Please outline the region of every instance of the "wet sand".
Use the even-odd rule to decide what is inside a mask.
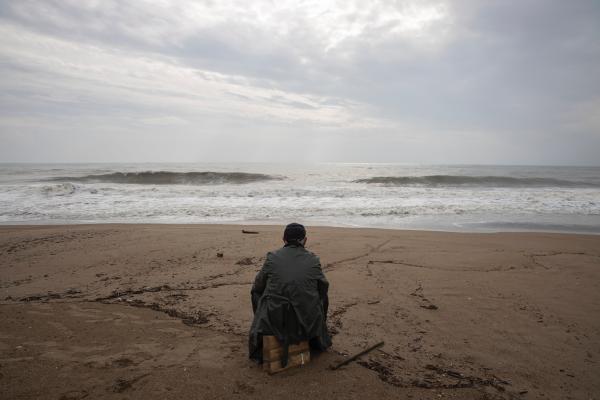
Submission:
[[[247,359],[247,334],[252,316],[248,290],[268,251],[280,246],[283,227],[276,226],[189,225],[0,226],[0,399],[78,399],[89,398],[142,399],[252,398],[271,399],[316,397],[354,399],[406,398],[421,399],[599,399],[600,378],[600,236],[535,233],[478,234],[310,227],[308,249],[318,254],[331,285],[329,323],[335,345],[329,352],[316,356],[308,366],[270,377]],[[328,370],[331,364],[382,339],[386,345],[338,371]],[[260,232],[244,235],[242,229]]]

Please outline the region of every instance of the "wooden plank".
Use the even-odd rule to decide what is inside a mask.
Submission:
[[[278,360],[282,358],[284,349],[280,346],[279,348],[268,350],[263,351],[263,360],[272,361]],[[309,347],[308,342],[303,342],[298,345],[290,345],[288,348],[288,355],[291,355],[309,351]]]
[[[283,346],[279,342],[275,336],[263,336],[263,350],[270,350],[280,348]],[[296,351],[301,351],[309,348],[308,341],[303,341],[297,344],[289,344],[289,352]]]
[[[291,368],[302,366],[310,362],[310,351],[309,351],[288,355],[288,363],[284,369],[281,365],[281,360],[272,361],[268,362],[263,361],[263,369],[272,374],[280,372],[287,370]]]
[[[280,346],[279,342],[275,336],[263,336],[263,349],[269,350],[274,349],[280,347]]]

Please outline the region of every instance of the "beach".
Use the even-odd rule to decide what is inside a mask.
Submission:
[[[313,397],[355,399],[396,398],[433,399],[597,399],[600,386],[600,235],[525,232],[467,233],[357,228],[308,227],[308,249],[318,255],[330,284],[329,328],[333,336],[333,347],[303,367],[271,376],[247,358],[247,335],[251,322],[250,287],[268,252],[281,246],[283,226],[255,225],[94,224],[78,225],[0,226],[0,294],[2,321],[0,328],[0,399],[59,399],[112,398],[116,399],[307,398]],[[335,372],[329,366],[381,340],[385,345]]]

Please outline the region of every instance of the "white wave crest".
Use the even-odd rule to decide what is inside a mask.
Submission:
[[[74,194],[78,190],[78,186],[68,182],[63,183],[44,186],[41,189],[41,193],[47,196],[68,196]]]

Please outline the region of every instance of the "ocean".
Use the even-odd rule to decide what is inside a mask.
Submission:
[[[0,224],[155,223],[222,223],[283,224],[295,221],[310,225],[463,231],[544,231],[600,233],[600,167],[427,165],[325,163],[321,164],[204,163],[160,164],[0,164]]]

